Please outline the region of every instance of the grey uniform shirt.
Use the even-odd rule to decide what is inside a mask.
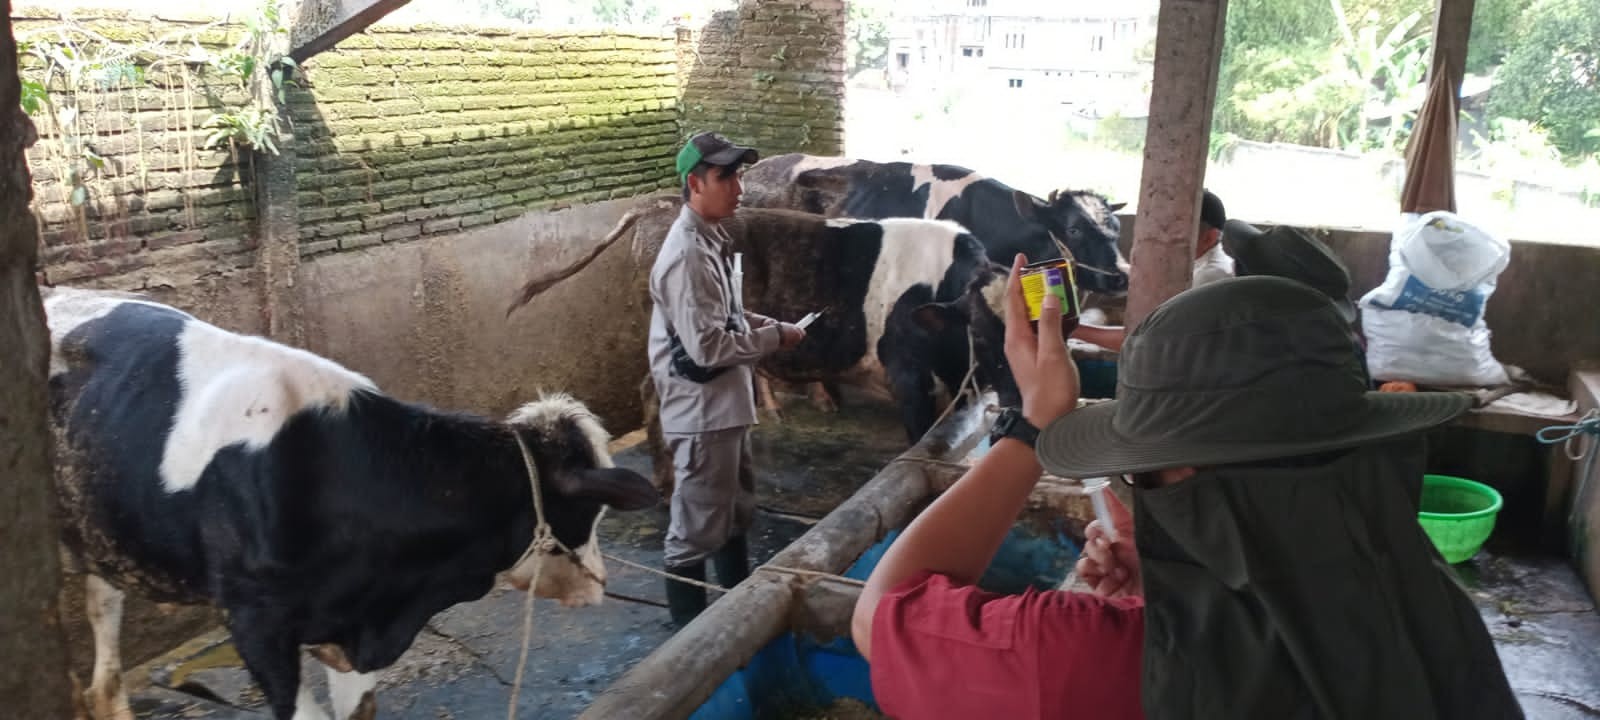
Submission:
[[[752,380],[753,364],[763,356],[780,349],[780,329],[768,319],[753,315],[760,327],[752,328],[733,285],[731,239],[719,225],[706,222],[686,204],[671,228],[652,268],[649,286],[653,306],[648,346],[651,373],[660,401],[660,420],[665,433],[695,433],[755,424],[756,416]],[[680,376],[672,368],[670,335],[675,332],[691,360],[704,368],[729,368],[707,382],[699,383]]]

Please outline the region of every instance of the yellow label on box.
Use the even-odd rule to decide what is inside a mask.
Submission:
[[[1064,262],[1029,269],[1025,268],[1020,278],[1025,300],[1029,313],[1029,319],[1035,321],[1039,319],[1043,298],[1048,291],[1046,280],[1046,270],[1053,268],[1059,270],[1063,280],[1062,291],[1061,316],[1076,315],[1077,293],[1074,274],[1070,265]]]

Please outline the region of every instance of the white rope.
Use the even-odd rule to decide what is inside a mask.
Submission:
[[[825,572],[765,564],[757,567],[757,571],[768,571],[799,576],[834,582],[860,587],[865,587],[866,583],[863,581]]]
[[[511,431],[518,444],[529,478],[536,518],[536,525],[531,542],[513,568],[517,568],[534,556],[540,553],[549,554],[558,548],[568,553],[570,557],[577,558],[555,536],[545,517],[538,472],[528,447],[516,429],[512,427]],[[533,574],[525,596],[522,640],[520,654],[508,707],[508,720],[516,720],[518,700],[527,661],[534,621],[534,594],[537,589],[542,572],[543,562],[536,562],[533,568]],[[588,572],[579,562],[579,567]]]
[[[602,555],[607,560],[665,578],[719,592],[728,593],[731,589],[707,582],[698,581],[608,554]],[[862,587],[866,586],[863,581],[825,572],[765,564],[755,567],[754,572],[769,571],[842,583]]]
[[[730,589],[714,584],[696,580],[671,573],[637,563],[609,554],[602,553],[602,556],[607,560],[629,567],[687,584],[692,585],[719,592],[727,593]]]

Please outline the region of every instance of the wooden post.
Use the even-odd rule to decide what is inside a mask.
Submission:
[[[31,181],[23,150],[37,139],[31,120],[21,111],[16,45],[11,34],[10,0],[0,0],[0,348],[4,348],[0,369],[0,549],[0,656],[7,659],[0,671],[0,698],[4,698],[6,716],[21,718],[68,718],[73,714],[65,647],[58,606],[60,578],[56,506],[49,454],[51,438],[47,418],[47,373],[50,343],[36,281],[38,235],[30,209]]]
[[[1434,73],[1444,70],[1450,73],[1449,78],[1456,89],[1458,101],[1467,57],[1475,0],[1437,0],[1435,22],[1433,32],[1433,52],[1429,67],[1428,82],[1432,79]]]
[[[1207,161],[1217,76],[1223,44],[1227,0],[1163,0],[1159,13],[1155,63],[1139,203],[1134,228],[1130,290],[1125,325],[1133,329],[1162,302],[1190,287],[1201,195]]]

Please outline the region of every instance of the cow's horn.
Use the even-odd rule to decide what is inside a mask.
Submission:
[[[1059,194],[1059,190],[1053,190],[1048,194],[1047,204],[1052,205],[1056,204]]]

